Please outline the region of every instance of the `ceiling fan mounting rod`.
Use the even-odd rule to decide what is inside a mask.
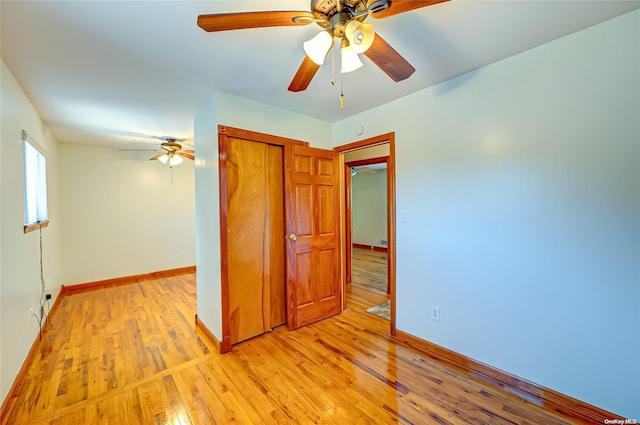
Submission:
[[[345,12],[335,13],[330,19],[331,25],[331,30],[334,37],[343,38],[346,24],[350,21],[350,17],[349,13]]]

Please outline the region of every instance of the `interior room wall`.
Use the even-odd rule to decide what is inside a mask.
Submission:
[[[497,368],[629,418],[640,418],[640,308],[639,242],[640,238],[640,57],[640,11],[635,11],[334,124],[334,146],[353,142],[353,128],[365,127],[363,138],[396,131],[397,211],[406,210],[407,222],[397,222],[397,328]],[[440,306],[440,322],[429,318],[430,305]]]
[[[172,169],[158,161],[148,161],[156,152],[133,152],[95,146],[60,143],[60,183],[63,188],[61,197],[63,270],[61,284],[75,284],[195,265],[195,207],[194,166],[192,161],[186,160]]]
[[[223,92],[219,92],[218,96],[219,100],[218,120],[219,124],[309,142],[310,146],[325,149],[332,149],[332,131],[331,124],[315,118],[271,106]]]
[[[196,205],[196,262],[197,312],[198,318],[220,341],[222,334],[220,267],[220,236],[218,154],[218,93],[214,92],[209,97],[197,111],[194,117],[195,169]]]
[[[376,170],[375,173],[360,172],[352,177],[352,239],[354,244],[360,244],[368,246],[381,247],[386,247],[386,244],[382,244],[381,240],[387,240],[387,198],[386,194],[387,176],[386,170]]]
[[[311,117],[295,113],[222,92],[213,92],[196,113],[194,122],[196,154],[196,224],[198,253],[197,262],[198,318],[219,340],[222,336],[220,282],[220,249],[218,155],[218,124],[305,141],[314,147],[330,149],[332,133],[331,124]]]
[[[47,166],[49,227],[42,229],[43,265],[45,283],[54,300],[58,293],[60,278],[60,255],[61,217],[58,199],[60,188],[58,180],[58,144],[40,118],[24,92],[3,61],[0,76],[1,94],[1,141],[0,194],[1,204],[0,239],[2,247],[0,258],[0,398],[4,400],[28,353],[38,334],[38,323],[31,315],[30,308],[37,314],[40,308],[41,292],[40,263],[40,231],[24,234],[23,149],[21,130],[25,129],[35,141],[46,150]]]

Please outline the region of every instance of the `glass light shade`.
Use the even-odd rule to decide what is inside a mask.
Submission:
[[[159,157],[158,158],[158,159],[161,163],[166,164],[169,159],[169,156],[166,154],[164,154]]]
[[[358,69],[364,65],[359,58],[358,54],[349,46],[341,47],[341,73],[346,73],[351,72]]]
[[[169,159],[169,165],[171,165],[172,166],[181,164],[183,162],[183,158],[181,156],[177,155],[172,155]]]
[[[346,25],[345,30],[345,35],[355,53],[363,53],[369,49],[373,43],[375,36],[375,32],[373,26],[367,23],[362,23],[356,20],[353,20]]]
[[[333,44],[333,37],[328,31],[322,31],[311,39],[303,43],[303,47],[308,57],[315,63],[319,65],[322,65],[327,54],[329,50]]]

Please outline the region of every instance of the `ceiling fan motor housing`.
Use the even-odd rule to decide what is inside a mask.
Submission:
[[[177,139],[169,138],[167,138],[165,142],[161,143],[161,148],[171,152],[174,152],[179,150],[182,148],[181,144],[176,142]]]
[[[353,20],[364,21],[368,15],[367,12],[367,0],[348,0],[344,1],[334,0],[311,0],[311,12],[318,21],[319,26],[324,26],[323,22],[330,22],[334,37],[343,37],[346,24]]]

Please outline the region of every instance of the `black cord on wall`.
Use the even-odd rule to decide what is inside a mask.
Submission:
[[[39,229],[39,246],[40,268],[41,293],[40,302],[40,310],[38,314],[33,314],[36,318],[38,322],[39,326],[40,341],[42,339],[42,335],[43,327],[47,322],[48,314],[45,310],[45,302],[50,312],[50,307],[49,300],[46,293],[46,282],[44,276],[43,253],[43,243],[42,226]]]

